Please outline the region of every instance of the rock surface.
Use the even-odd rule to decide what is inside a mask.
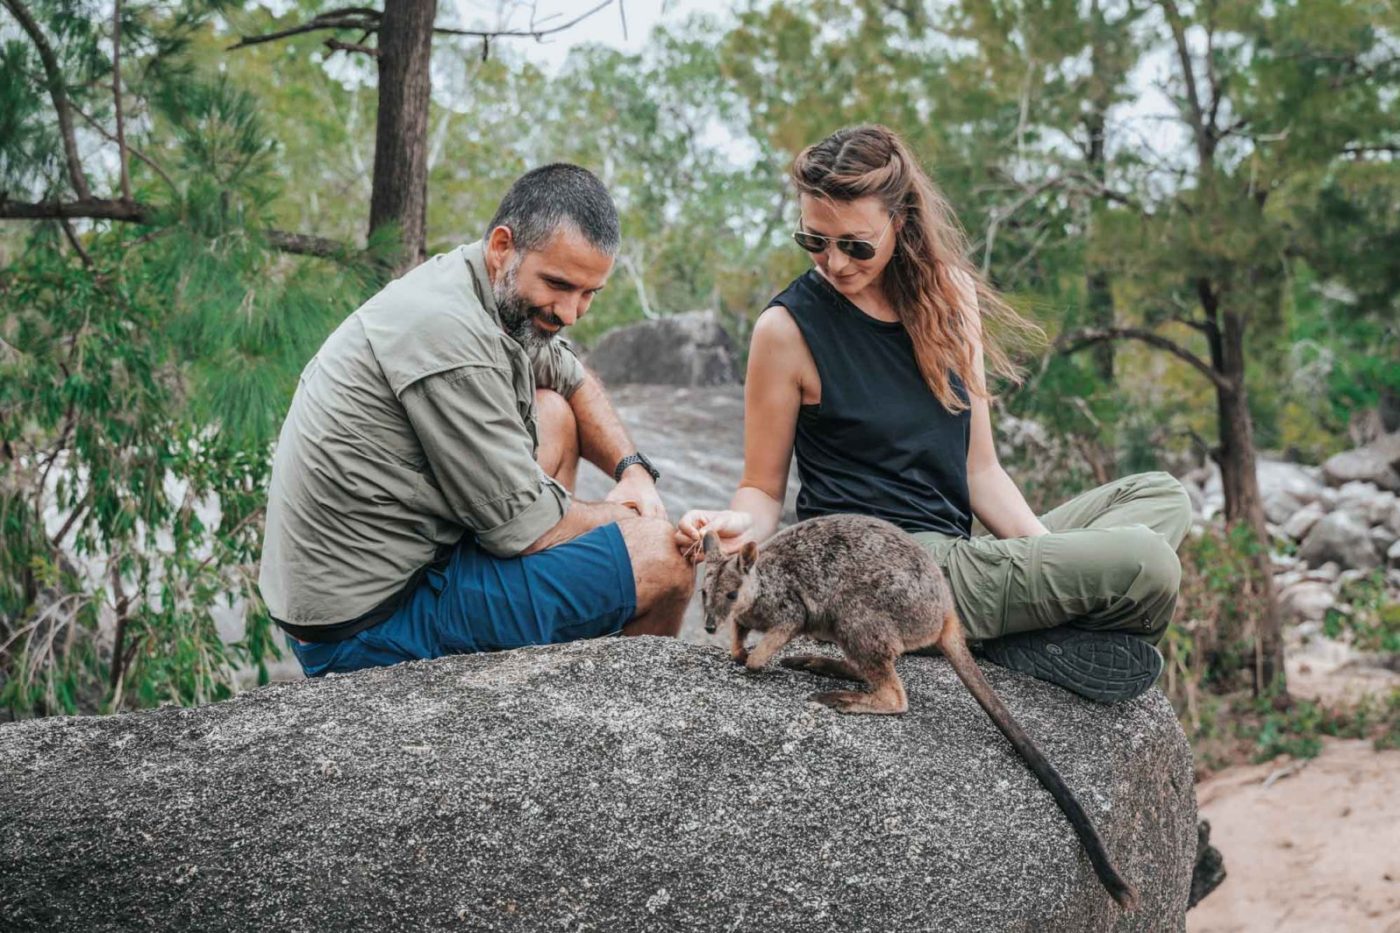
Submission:
[[[1368,569],[1378,565],[1380,560],[1365,524],[1359,521],[1350,512],[1339,511],[1331,513],[1313,525],[1299,548],[1298,556],[1310,564],[1319,564],[1334,561],[1348,568]]]
[[[738,355],[732,340],[719,324],[713,312],[697,311],[666,316],[613,330],[604,335],[587,358],[588,364],[607,385],[630,383],[681,386],[707,386],[739,383]]]
[[[1400,433],[1385,436],[1363,447],[1339,453],[1330,458],[1323,464],[1322,471],[1326,481],[1335,487],[1349,482],[1360,481],[1372,483],[1382,489],[1400,492]]]
[[[822,680],[780,669],[747,675],[718,650],[661,639],[610,639],[498,654],[456,657],[260,689],[214,705],[98,718],[56,718],[0,726],[0,917],[24,929],[336,929],[852,931],[1182,930],[1197,840],[1190,753],[1168,703],[1158,691],[1117,707],[1097,706],[1041,682],[989,667],[990,680],[1077,793],[1144,902],[1137,914],[1123,915],[1101,889],[1067,821],[938,657],[902,660],[912,708],[904,717],[843,717],[803,700]]]

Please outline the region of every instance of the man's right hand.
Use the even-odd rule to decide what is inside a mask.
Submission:
[[[753,518],[749,513],[730,510],[690,510],[682,517],[675,532],[675,540],[678,548],[690,557],[692,563],[698,563],[704,559],[703,550],[699,545],[705,533],[714,532],[717,536],[722,552],[726,554],[734,553],[741,549],[746,542],[752,539]]]

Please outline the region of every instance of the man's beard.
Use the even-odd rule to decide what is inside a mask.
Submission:
[[[549,344],[554,335],[533,324],[535,318],[545,318],[549,316],[543,309],[531,305],[519,292],[517,286],[517,273],[520,263],[516,261],[508,266],[492,288],[499,315],[506,333],[527,351],[543,348]]]

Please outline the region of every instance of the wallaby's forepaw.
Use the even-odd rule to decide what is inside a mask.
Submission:
[[[731,658],[734,663],[738,665],[745,665],[748,659],[749,654],[746,649],[731,650]]]
[[[780,665],[787,668],[835,678],[859,681],[863,680],[850,665],[843,661],[820,655],[797,655],[780,659]]]
[[[746,668],[749,672],[754,673],[761,671],[766,664],[766,659],[760,657],[756,655],[750,654],[746,656],[743,662]]]
[[[809,700],[825,705],[840,713],[847,714],[903,714],[908,706],[898,706],[881,703],[871,694],[848,691],[834,691],[810,695]]]

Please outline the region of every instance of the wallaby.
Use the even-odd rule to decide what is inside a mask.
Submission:
[[[813,654],[782,659],[784,667],[869,683],[871,692],[839,691],[817,694],[811,698],[840,712],[900,714],[907,710],[906,694],[894,662],[903,653],[936,646],[949,661],[958,677],[1058,803],[1081,841],[1101,882],[1122,908],[1133,910],[1138,892],[1115,870],[1094,825],[1056,770],[1014,720],[971,657],[945,576],[931,557],[908,535],[889,522],[864,516],[836,515],[803,521],[774,535],[761,550],[751,541],[733,556],[723,555],[713,532],[702,535],[706,564],[702,593],[706,632],[714,633],[725,621],[733,622],[732,658],[756,672],[797,634],[837,645],[845,661]],[[751,652],[744,645],[750,630],[767,633]]]

